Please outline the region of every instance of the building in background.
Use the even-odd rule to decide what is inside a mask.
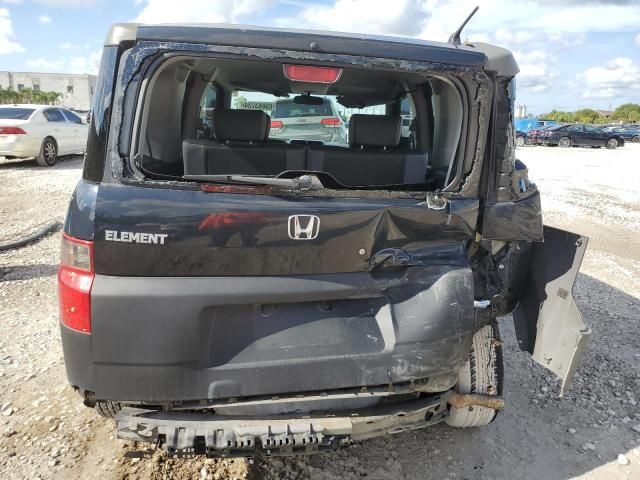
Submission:
[[[15,91],[20,91],[27,88],[44,92],[52,91],[60,94],[57,104],[64,107],[77,110],[89,110],[93,97],[97,78],[95,75],[81,74],[43,73],[0,71],[0,87],[5,89],[10,88]]]
[[[526,118],[528,117],[527,112],[527,106],[525,105],[517,105],[515,114],[515,118]]]
[[[613,112],[610,108],[609,110],[596,110],[596,111],[599,115],[599,116],[607,118],[612,117],[610,116],[614,113]]]

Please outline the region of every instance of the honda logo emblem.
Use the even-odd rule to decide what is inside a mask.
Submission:
[[[288,233],[290,238],[296,240],[313,240],[318,236],[320,223],[319,217],[314,215],[293,215],[288,218]]]

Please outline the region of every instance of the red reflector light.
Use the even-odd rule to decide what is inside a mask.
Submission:
[[[270,126],[271,129],[275,129],[282,128],[283,126],[283,122],[278,120],[272,120]]]
[[[342,122],[340,118],[334,117],[328,117],[330,118],[325,118],[321,119],[320,123],[326,126],[335,127],[339,126]]]
[[[25,134],[26,134],[26,130],[25,132],[22,128],[17,127],[5,126],[0,126],[0,134],[8,135]]]
[[[198,228],[201,231],[212,229],[216,229],[231,225],[248,224],[254,224],[262,222],[266,218],[265,214],[252,212],[226,212],[222,213],[209,214],[200,224]]]
[[[283,64],[285,78],[294,81],[313,83],[317,83],[330,84],[336,82],[340,77],[342,73],[342,68],[326,67],[321,67],[301,65]]]
[[[77,239],[63,234],[61,249],[61,259],[58,274],[58,285],[60,320],[66,326],[77,331],[89,333],[91,329],[91,302],[90,295],[94,278],[93,263],[93,242]]]

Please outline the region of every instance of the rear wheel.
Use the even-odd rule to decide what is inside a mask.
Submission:
[[[494,396],[502,396],[504,373],[502,349],[497,322],[495,320],[483,327],[475,333],[469,358],[458,374],[458,381],[455,388],[458,393],[465,394],[476,394]],[[497,411],[488,407],[478,406],[469,406],[462,408],[451,408],[445,423],[455,427],[474,427],[487,425],[493,421],[497,415]]]
[[[563,147],[561,148],[566,148],[571,146],[571,139],[568,137],[561,137],[558,142],[558,146]]]
[[[636,136],[632,137],[631,141],[634,143],[640,143],[640,136]]]
[[[52,166],[56,163],[57,159],[57,146],[55,142],[52,138],[48,137],[49,138],[45,138],[41,146],[40,152],[36,159],[38,165],[43,166]]]
[[[617,139],[615,138],[611,138],[609,139],[608,139],[605,145],[607,149],[615,149],[618,147],[619,143]]]
[[[97,401],[95,407],[95,411],[100,415],[106,418],[115,419],[116,415],[122,410],[122,406],[119,402],[109,401]]]
[[[526,142],[526,140],[524,136],[517,136],[516,139],[516,145],[517,147],[521,147],[525,146]]]

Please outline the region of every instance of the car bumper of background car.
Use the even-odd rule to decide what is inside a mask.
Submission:
[[[39,151],[39,146],[34,146],[34,141],[23,135],[0,135],[0,156],[9,157],[32,157],[38,155]]]
[[[309,141],[320,141],[326,143],[335,143],[339,135],[332,131],[312,130],[307,131],[298,131],[292,132],[288,131],[282,132],[271,132],[270,137],[274,139],[290,140]],[[343,142],[346,143],[346,137]]]

